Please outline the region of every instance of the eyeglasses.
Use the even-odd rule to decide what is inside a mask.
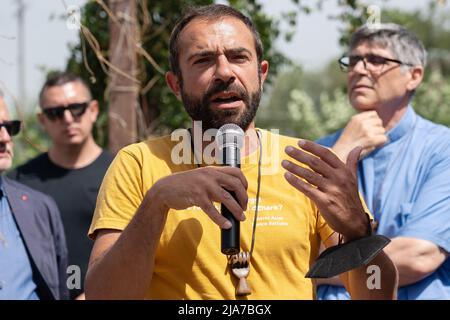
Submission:
[[[13,120],[9,121],[6,121],[0,122],[0,131],[2,127],[4,127],[10,136],[14,136],[18,134],[20,130],[21,126],[21,121],[17,120]]]
[[[360,61],[363,61],[364,68],[369,71],[374,72],[381,72],[384,65],[385,65],[389,62],[399,63],[397,64],[404,65],[413,66],[413,64],[403,62],[399,60],[387,58],[377,55],[369,54],[364,56],[356,55],[344,56],[339,59],[339,64],[342,71],[347,72],[352,71]]]
[[[71,113],[72,117],[77,118],[82,116],[85,112],[89,104],[89,102],[84,102],[82,103],[73,103],[66,106],[62,106],[48,107],[42,109],[43,113],[51,120],[54,121],[58,118],[60,120],[64,118],[64,114],[67,109]]]

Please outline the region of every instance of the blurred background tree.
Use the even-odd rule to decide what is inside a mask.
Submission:
[[[315,139],[343,127],[354,111],[347,102],[345,76],[338,68],[337,57],[320,70],[307,71],[290,60],[273,45],[277,39],[283,38],[289,42],[297,29],[298,15],[321,11],[324,0],[313,0],[307,1],[291,0],[296,8],[277,17],[265,12],[259,0],[228,0],[229,4],[239,9],[252,18],[261,34],[265,50],[265,57],[270,63],[270,72],[257,118],[257,127],[279,129],[281,133],[311,139]],[[212,0],[160,0],[156,1],[138,0],[138,15],[141,46],[155,62],[155,65],[140,56],[138,77],[142,85],[139,92],[140,118],[145,128],[140,137],[167,133],[176,128],[189,126],[189,119],[181,104],[165,85],[164,72],[169,69],[168,56],[168,43],[170,31],[186,6],[214,3]],[[396,22],[414,31],[424,43],[429,53],[429,60],[425,80],[416,93],[414,105],[417,112],[430,120],[450,126],[450,13],[437,3],[443,0],[428,0],[428,10],[405,11],[392,9],[380,11],[381,22]],[[82,9],[82,24],[87,27],[98,43],[98,50],[94,51],[81,34],[77,43],[70,46],[71,55],[67,63],[67,70],[80,74],[91,86],[94,96],[100,101],[101,113],[94,132],[96,140],[103,146],[107,147],[108,76],[98,59],[99,55],[108,58],[109,35],[107,6],[102,0],[88,1]],[[344,1],[337,0],[339,9],[331,18],[340,21],[341,44],[343,53],[351,33],[370,18],[369,1],[348,0]],[[47,148],[48,140],[33,115],[26,115],[26,137],[22,134],[16,140],[16,152],[15,163],[21,163]],[[288,28],[281,28],[287,22]]]
[[[185,8],[192,5],[200,5],[211,4],[214,0],[194,0],[182,1],[178,0],[148,1],[138,1],[138,18],[140,29],[141,46],[152,59],[156,62],[157,66],[144,59],[140,59],[138,77],[142,84],[139,99],[141,111],[138,115],[139,123],[143,124],[144,130],[140,129],[140,139],[153,135],[168,133],[176,128],[189,126],[189,118],[182,105],[173,95],[165,84],[164,73],[169,70],[168,51],[168,44],[171,30]],[[91,82],[94,96],[98,98],[103,108],[95,133],[96,140],[103,146],[107,146],[107,114],[108,98],[107,85],[108,78],[104,69],[97,59],[99,53],[108,59],[108,49],[109,36],[108,21],[109,17],[106,4],[100,0],[96,0],[86,4],[82,11],[82,24],[87,27],[92,35],[96,38],[101,49],[96,51],[86,44],[84,37],[80,33],[80,42],[71,47],[71,56],[67,65],[67,69],[80,75],[87,80]],[[264,11],[260,1],[254,0],[227,0],[228,4],[240,10],[252,19],[260,33],[264,48],[265,58],[270,62],[270,73],[265,86],[269,88],[281,68],[291,68],[292,62],[274,46],[275,40],[281,38],[290,41],[295,33],[299,14],[308,14],[312,12],[321,10],[324,0],[303,1],[297,0],[290,0],[295,9],[282,13],[280,17],[275,17]],[[355,16],[365,8],[364,4],[353,0],[338,1],[342,13],[335,19],[347,19],[349,11]],[[318,94],[324,87],[310,84],[309,88]],[[316,81],[319,85],[323,80],[318,76]],[[281,21],[288,27],[282,29],[280,25]],[[320,101],[317,97],[314,105]],[[292,132],[298,132],[293,126]],[[322,101],[327,100],[324,95]]]
[[[269,89],[269,97],[264,100],[257,116],[257,123],[259,127],[280,129],[280,133],[311,139],[315,139],[331,133],[344,126],[355,112],[348,102],[346,94],[346,75],[340,71],[336,58],[321,70],[304,72],[300,66],[295,66],[280,73]],[[441,10],[440,1],[429,1],[428,10],[407,12],[394,9],[380,11],[381,22],[391,22],[401,24],[415,33],[423,42],[428,52],[428,62],[424,80],[417,91],[413,103],[414,109],[421,115],[434,122],[450,126],[450,12]],[[353,5],[346,6],[343,13],[332,18],[341,20],[344,26],[341,30],[341,43],[343,54],[347,48],[346,44],[352,32],[366,21],[368,17],[367,6],[358,1],[354,1]]]
[[[139,1],[138,12],[138,18],[140,29],[141,46],[152,59],[157,63],[157,67],[144,59],[140,58],[138,77],[142,84],[139,97],[142,112],[139,116],[144,125],[145,129],[140,138],[150,135],[168,133],[174,129],[189,125],[189,118],[182,105],[170,91],[165,82],[164,75],[169,69],[169,56],[168,47],[170,32],[186,7],[194,5],[204,5],[213,3],[213,0],[191,0],[187,1],[173,0],[147,1]],[[80,35],[80,42],[71,47],[71,56],[67,65],[67,69],[80,75],[92,84],[93,95],[99,99],[102,110],[95,134],[96,139],[101,145],[106,146],[107,140],[106,134],[107,118],[107,76],[97,58],[98,53],[85,43],[84,37]],[[239,9],[252,18],[260,33],[265,50],[265,58],[271,63],[271,72],[275,75],[280,65],[289,64],[289,60],[273,46],[275,39],[281,36],[289,37],[292,31],[281,32],[279,28],[279,21],[264,13],[260,4],[255,0],[248,1],[240,0],[228,0],[230,5]],[[82,23],[98,41],[103,56],[107,59],[109,55],[107,51],[109,40],[108,18],[110,19],[101,1],[91,1],[85,5],[82,11]],[[298,11],[309,10],[298,4]],[[296,23],[291,23],[293,29]]]
[[[26,113],[22,119],[22,126],[21,131],[17,137],[14,137],[14,155],[12,168],[24,163],[38,154],[38,153],[46,151],[50,145],[50,140],[38,122],[36,115],[33,113]],[[22,118],[17,116],[13,113],[10,117],[17,119]]]

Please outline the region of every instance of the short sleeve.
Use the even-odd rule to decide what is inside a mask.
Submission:
[[[96,207],[91,225],[87,235],[94,240],[96,231],[100,229],[108,229],[123,230],[127,226],[142,202],[145,193],[143,189],[142,176],[142,161],[138,152],[133,152],[131,147],[120,150],[107,171],[100,188],[96,203]]]
[[[317,219],[317,226],[316,228],[322,242],[325,243],[326,240],[335,232],[328,224],[319,212]]]
[[[414,202],[409,204],[409,208],[405,208],[406,218],[404,223],[396,236],[410,237],[430,241],[450,253],[450,155],[444,155],[440,160],[430,165],[430,171],[425,181],[418,192],[419,195]]]

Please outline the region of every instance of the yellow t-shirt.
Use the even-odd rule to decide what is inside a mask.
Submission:
[[[277,135],[265,130],[260,130],[262,138],[262,169],[258,217],[255,243],[248,280],[252,292],[247,299],[313,299],[315,295],[312,280],[304,277],[318,255],[320,240],[325,241],[333,232],[318,212],[314,203],[302,193],[291,186],[283,177],[285,171],[281,166],[281,161],[288,158],[284,151],[287,145],[296,146],[298,139]],[[193,207],[186,210],[170,210],[167,219],[156,254],[154,273],[146,298],[151,299],[236,299],[235,288],[237,281],[229,270],[226,256],[221,253],[220,229],[200,208]],[[170,135],[127,146],[119,152],[106,174],[98,196],[96,209],[88,235],[93,238],[96,230],[103,229],[124,230],[143,200],[145,194],[157,180],[170,174],[196,168],[194,164],[174,164],[171,158],[172,149],[180,142],[171,140]],[[249,203],[245,221],[241,223],[241,251],[249,251],[251,244],[258,171],[258,162],[259,152],[257,151],[242,160],[241,168],[248,182]]]

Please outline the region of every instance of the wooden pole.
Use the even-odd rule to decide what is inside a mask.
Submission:
[[[135,46],[138,39],[136,12],[136,0],[110,0],[109,5],[111,12],[118,19],[110,19],[109,23],[110,31],[110,42],[109,51],[111,64],[120,71],[110,68],[109,90],[108,131],[108,147],[111,152],[115,153],[125,146],[132,143],[136,142],[137,136],[137,123],[138,93],[139,85],[131,78],[135,78],[137,73],[137,56]],[[123,74],[130,75],[127,77]]]

